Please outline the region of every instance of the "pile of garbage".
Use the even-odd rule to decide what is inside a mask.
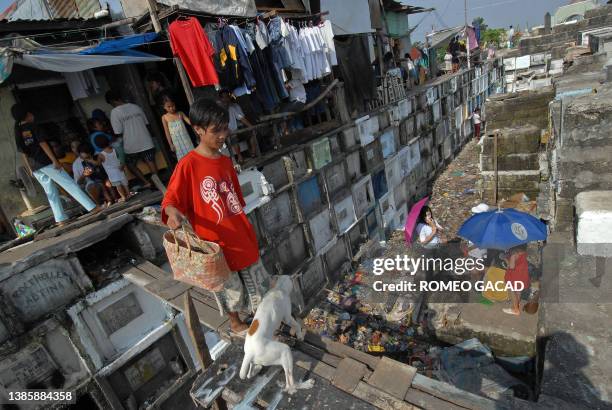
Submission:
[[[368,282],[373,276],[360,271],[359,272],[346,274],[328,293],[324,301],[311,311],[304,321],[309,330],[363,352],[379,356],[387,356],[416,367],[422,372],[431,376],[437,368],[438,363],[430,359],[430,350],[436,347],[427,342],[423,325],[415,322],[417,315],[415,311],[416,304],[403,297],[397,297],[391,300],[376,301],[372,294],[373,290]]]

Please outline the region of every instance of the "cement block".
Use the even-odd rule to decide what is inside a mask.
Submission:
[[[498,139],[497,148],[498,156],[503,156],[511,154],[531,154],[539,152],[541,133],[541,128],[529,125],[523,127],[502,129]],[[491,132],[483,142],[483,154],[492,156],[494,148],[494,139]],[[488,124],[487,128],[492,131]]]
[[[356,127],[352,127],[342,131],[340,139],[342,151],[348,151],[355,147],[359,142],[358,131]]]
[[[404,146],[408,144],[410,140],[414,137],[415,133],[415,125],[416,117],[413,115],[406,118],[400,125],[400,144]]]
[[[374,140],[374,135],[371,131],[369,119],[369,116],[365,116],[355,120],[355,123],[357,131],[357,135],[360,145],[364,147],[369,144]]]
[[[298,180],[304,177],[310,170],[309,168],[305,151],[302,149],[298,149],[283,157],[287,174],[290,182],[294,183]]]
[[[391,121],[390,115],[391,117],[390,109],[389,109],[382,112],[377,115],[378,121],[378,125],[380,130],[383,130],[390,126],[390,119]]]
[[[265,203],[269,202],[271,198],[269,195],[273,192],[275,187],[270,183],[268,181],[264,174],[256,170],[245,170],[238,175],[241,191],[246,204],[244,210],[247,214]],[[287,177],[283,161],[279,160],[273,164],[279,164],[283,167],[282,176],[274,179],[279,183],[283,184],[282,180]],[[268,168],[268,172],[269,172],[277,165],[274,165]],[[288,183],[288,178],[285,184]]]
[[[319,176],[315,175],[299,183],[296,188],[297,204],[298,202],[301,218],[306,218],[321,208],[325,202],[324,192]]]
[[[532,154],[510,154],[498,157],[497,164],[498,170],[503,171],[537,170],[541,169],[540,168],[539,156],[537,152]],[[494,171],[494,157],[486,155],[480,155],[480,162],[481,170],[486,171]]]
[[[303,227],[300,225],[294,225],[289,231],[284,233],[274,244],[276,248],[277,252],[278,261],[284,274],[292,272],[305,260],[309,257],[307,242]]]
[[[347,243],[347,247],[350,252],[351,259],[358,251],[361,244],[367,241],[368,235],[367,225],[365,218],[359,220],[343,237]]]
[[[386,129],[384,133],[379,137],[380,139],[383,158],[386,159],[396,153],[398,144],[396,144],[395,138],[395,134],[399,134],[396,127],[393,127]]]
[[[344,234],[357,220],[355,211],[355,207],[352,196],[349,194],[333,204],[334,214],[337,230],[339,234]]]
[[[325,183],[325,187],[330,199],[335,197],[336,194],[347,186],[348,182],[347,169],[346,171],[345,161],[340,161],[342,162],[337,162],[328,166],[323,170],[323,174]]]
[[[357,182],[352,186],[351,191],[353,198],[355,206],[355,210],[357,218],[360,218],[364,216],[368,210],[375,206],[375,200],[371,176],[367,175]]]
[[[10,277],[0,284],[0,288],[5,298],[14,308],[18,316],[23,322],[30,323],[59,309],[70,303],[76,298],[86,293],[92,286],[90,281],[83,271],[78,259],[74,258],[58,259],[50,260]]]
[[[290,181],[286,166],[285,165],[285,160],[282,158],[277,158],[272,161],[268,163],[263,165],[261,171],[265,177],[265,180],[271,184],[276,191],[280,190],[288,185]],[[258,171],[251,171],[252,174]],[[241,184],[242,187],[242,181]]]
[[[331,213],[329,209],[325,209],[311,218],[308,222],[308,226],[311,239],[311,244],[313,247],[315,253],[319,252],[327,246],[335,237],[334,227],[333,226]]]
[[[406,188],[405,180],[402,180],[402,182],[396,186],[393,190],[394,204],[395,209],[398,209],[407,202],[408,198],[408,192]]]
[[[29,384],[38,383],[51,387],[49,378],[57,371],[65,378],[61,385],[52,387],[66,390],[75,388],[83,384],[91,377],[83,359],[69,337],[69,330],[63,327],[54,319],[50,319],[33,328],[23,339],[19,351],[7,354],[0,362],[0,383],[4,386],[16,389],[25,389]]]
[[[376,237],[380,232],[382,228],[382,217],[379,207],[373,207],[367,214],[365,218],[367,230],[368,238],[372,239]]]
[[[350,261],[349,251],[347,243],[342,236],[323,256],[325,269],[328,279],[333,283],[340,279],[341,276],[343,265]]]
[[[327,285],[327,277],[324,270],[322,258],[316,255],[305,267],[299,274],[299,280],[300,288],[306,307],[312,302],[314,297]]]
[[[408,208],[406,203],[404,203],[401,207],[397,208],[396,207],[397,211],[394,216],[392,225],[394,230],[403,230],[405,225],[408,212]]]
[[[612,191],[586,191],[578,194],[575,200],[577,223],[577,250],[580,255],[607,257],[612,257]]]
[[[401,113],[402,118],[406,118],[407,117],[412,113],[413,109],[413,102],[412,98],[406,98],[408,99],[401,100],[399,103],[400,115]]]
[[[329,138],[324,137],[312,142],[307,145],[307,151],[312,169],[318,170],[322,168],[328,164],[332,162],[331,146]]]
[[[374,196],[378,201],[381,197],[388,192],[388,182],[387,182],[385,169],[384,168],[378,171],[371,175],[372,177],[372,181]]]
[[[270,240],[273,238],[286,227],[297,222],[297,217],[294,210],[289,192],[285,191],[280,194],[267,203],[263,205],[256,211],[260,220],[260,225],[263,229],[263,234],[267,236]]]
[[[371,173],[375,169],[380,166],[383,162],[383,157],[382,148],[379,140],[375,140],[366,146],[360,149],[362,162],[367,173]]]
[[[350,184],[358,180],[362,176],[361,168],[360,151],[354,151],[349,154],[347,154],[345,160],[347,172],[347,177]]]
[[[394,155],[385,161],[385,174],[387,182],[389,189],[392,189],[399,185],[402,180],[402,172],[401,167],[398,156]]]

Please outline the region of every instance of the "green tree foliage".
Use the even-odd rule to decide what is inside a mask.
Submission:
[[[505,38],[506,34],[506,30],[500,28],[496,29],[488,28],[484,31],[481,31],[481,35],[482,41],[488,44],[492,44],[497,47],[500,47]]]

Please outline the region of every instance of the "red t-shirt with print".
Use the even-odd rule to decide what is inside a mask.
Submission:
[[[171,205],[178,209],[189,221],[199,238],[220,244],[231,271],[237,271],[243,269],[255,263],[260,258],[256,234],[243,209],[245,205],[237,175],[230,158],[223,155],[215,159],[205,157],[192,150],[178,164],[170,180],[162,205],[162,210]],[[167,215],[162,211],[162,222],[167,223]]]

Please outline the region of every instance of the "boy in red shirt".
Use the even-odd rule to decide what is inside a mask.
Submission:
[[[232,272],[218,296],[224,308],[228,312],[232,332],[241,332],[247,329],[247,325],[239,318],[239,311],[246,307],[243,288],[245,285],[253,311],[269,286],[269,276],[260,261],[258,245],[254,230],[243,210],[245,204],[238,179],[231,159],[220,152],[228,133],[229,111],[211,100],[198,100],[190,107],[190,119],[193,127],[200,138],[200,144],[180,160],[170,180],[162,205],[162,220],[172,229],[177,229],[182,225],[184,218],[188,220],[199,238],[217,243],[221,246],[228,264]]]

